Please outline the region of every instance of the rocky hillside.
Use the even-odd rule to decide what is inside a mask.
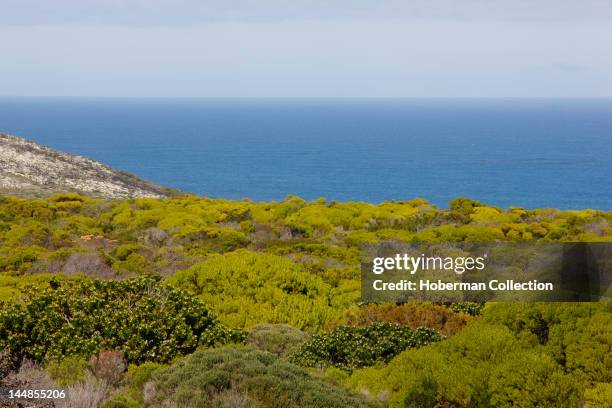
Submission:
[[[94,197],[117,198],[144,197],[163,197],[172,194],[172,190],[156,185],[127,173],[115,170],[99,162],[84,157],[66,153],[17,137],[0,132],[0,194],[28,197],[38,197],[63,192],[76,192]]]

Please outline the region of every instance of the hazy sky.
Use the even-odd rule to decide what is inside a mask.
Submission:
[[[0,0],[0,95],[274,97],[576,97],[612,96],[612,0],[326,0],[219,0],[92,0]]]

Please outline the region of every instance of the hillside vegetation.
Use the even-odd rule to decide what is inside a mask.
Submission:
[[[463,198],[452,201],[448,209],[439,209],[422,199],[378,204],[308,201],[292,196],[281,202],[260,203],[186,196],[118,200],[98,199],[70,193],[35,199],[0,196],[0,386],[67,386],[76,406],[132,407],[149,406],[205,407],[360,407],[579,407],[606,407],[612,405],[612,308],[609,303],[510,303],[504,304],[360,303],[360,262],[363,246],[379,242],[612,241],[612,213],[594,210],[564,211],[553,209],[496,208]]]

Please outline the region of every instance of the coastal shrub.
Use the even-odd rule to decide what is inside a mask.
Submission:
[[[140,275],[149,274],[154,270],[152,265],[150,261],[143,255],[139,253],[130,253],[125,260],[121,261],[116,261],[112,263],[112,268],[120,274],[128,274],[128,276]]]
[[[595,408],[608,407],[612,406],[612,383],[596,383],[593,387],[586,390],[585,395],[585,408]]]
[[[416,406],[426,400],[426,406],[491,407],[532,406],[559,407],[578,407],[586,389],[610,381],[609,355],[610,327],[609,305],[603,304],[518,303],[486,305],[481,316],[449,339],[418,349],[409,349],[392,359],[387,366],[357,369],[345,383],[353,390],[373,394],[390,393],[389,405],[393,407]]]
[[[6,232],[3,246],[15,248],[21,246],[37,246],[42,247],[51,245],[53,232],[46,223],[33,219],[26,219],[19,223],[13,224],[10,230]]]
[[[283,257],[241,250],[220,255],[215,254],[187,270],[178,272],[166,280],[170,285],[189,291],[197,296],[206,304],[211,306],[222,322],[232,327],[248,328],[260,323],[286,323],[301,330],[316,331],[327,322],[338,317],[343,309],[330,306],[333,295],[332,288],[319,278],[305,271],[302,267]]]
[[[127,372],[123,373],[121,381],[115,389],[111,398],[105,402],[103,406],[135,408],[144,406],[148,391],[150,391],[151,381],[154,372],[168,366],[148,361],[140,365],[132,364],[128,366]]]
[[[472,319],[468,315],[456,313],[441,305],[419,302],[398,304],[393,303],[373,304],[367,304],[357,308],[353,308],[348,310],[343,318],[337,322],[330,324],[331,329],[343,323],[352,326],[365,326],[377,322],[386,322],[395,323],[415,329],[419,327],[428,327],[436,330],[446,336],[454,335],[466,326]]]
[[[201,247],[214,252],[225,252],[234,250],[243,247],[249,242],[247,237],[243,232],[229,228],[220,228],[204,227],[202,228],[194,228],[178,235],[187,245],[192,246]]]
[[[41,258],[45,251],[43,248],[36,246],[31,246],[29,247],[21,247],[10,252],[10,255],[2,256],[0,254],[0,272],[6,272],[15,275],[19,275],[24,273],[31,269],[36,261]]]
[[[63,387],[75,384],[86,379],[88,364],[84,358],[79,356],[67,356],[59,360],[50,361],[45,367],[51,376],[51,377],[58,385]]]
[[[265,351],[281,356],[294,349],[307,340],[308,336],[307,334],[286,324],[259,324],[252,327],[247,338],[247,344],[257,349]]]
[[[318,205],[314,206],[308,206],[304,207],[284,220],[285,224],[291,228],[303,234],[308,237],[313,237],[316,235],[324,235],[333,231],[335,227],[334,222],[330,219],[336,215],[341,216],[342,212],[330,210],[324,205]],[[334,219],[339,224],[348,225],[350,222],[350,214],[345,214],[343,220]]]
[[[463,301],[464,302],[455,302],[449,305],[449,309],[455,312],[459,313],[463,313],[472,316],[478,316],[481,312],[484,304],[480,303]]]
[[[341,389],[317,380],[306,371],[278,358],[272,354],[243,347],[214,349],[199,351],[180,360],[169,367],[154,372],[152,380],[154,391],[147,402],[153,407],[168,406],[211,407],[261,406],[276,408],[294,407],[313,408],[325,408],[366,407],[365,402]]]
[[[449,202],[449,210],[448,216],[451,220],[458,221],[464,223],[468,223],[470,219],[469,215],[473,213],[475,209],[483,205],[478,201],[463,197],[459,197],[454,199]]]
[[[301,254],[320,259],[331,260],[339,262],[345,265],[351,265],[360,263],[360,251],[356,248],[348,248],[343,246],[326,243],[320,243],[303,240],[293,240],[289,241],[274,241],[268,244],[266,250],[272,253],[279,255]]]
[[[561,361],[568,370],[576,373],[590,383],[601,382],[607,382],[612,383],[612,313],[603,313],[599,312],[590,317],[577,319],[575,325],[565,324],[561,325],[558,330],[553,330],[552,334],[556,356],[563,356]]]
[[[131,254],[138,253],[141,249],[140,245],[130,244],[123,244],[115,247],[109,254],[120,261],[126,261]]]
[[[495,304],[488,305],[483,317],[487,322],[502,324],[510,329],[516,338],[527,344],[544,346],[557,363],[583,380],[589,383],[612,381],[612,331],[612,306],[609,302],[593,303],[575,303]]]
[[[374,365],[377,362],[388,362],[396,355],[409,348],[418,348],[430,343],[439,341],[443,338],[437,331],[427,328],[419,328],[415,330],[396,324],[384,322],[374,323],[365,327],[341,326],[329,332],[314,335],[294,352],[290,355],[290,360],[299,365],[307,367],[335,367],[347,370]]]
[[[69,280],[77,281],[83,277],[77,276],[68,278],[61,275],[45,273],[19,276],[13,276],[4,274],[0,274],[0,309],[16,301],[20,301],[22,297],[33,293],[37,293],[48,289],[55,285],[60,284],[62,281]]]
[[[307,201],[297,197],[289,197],[283,202],[260,203],[206,198],[187,195],[163,199],[106,200],[88,198],[74,194],[63,194],[44,199],[25,199],[0,196],[0,271],[18,275],[30,272],[62,272],[61,259],[52,259],[51,253],[64,249],[77,252],[98,251],[115,270],[129,276],[152,272],[167,274],[192,266],[212,252],[227,252],[247,247],[284,256],[299,255],[310,271],[323,276],[328,269],[354,269],[359,267],[360,258],[353,256],[362,246],[388,240],[419,242],[522,240],[563,241],[612,241],[612,212],[591,210],[565,211],[550,209],[527,210],[519,208],[504,210],[467,199],[454,200],[450,209],[438,209],[422,200],[381,203],[377,205],[366,203]],[[106,272],[99,274],[89,269],[92,276],[107,276]],[[173,258],[176,253],[183,254],[179,263]]]
[[[27,218],[31,218],[38,219],[42,221],[48,221],[53,219],[56,212],[53,205],[48,202],[48,201],[40,199],[33,199],[10,197],[0,196],[0,212],[3,221],[12,221]]]
[[[485,225],[474,225],[470,224],[462,225],[445,224],[440,226],[425,228],[416,233],[413,238],[413,242],[489,242],[507,240],[500,226]]]
[[[274,219],[281,220],[286,218],[292,214],[298,211],[302,208],[308,205],[307,201],[297,196],[289,195],[281,202],[273,206],[267,206],[265,210],[272,213]],[[263,221],[260,216],[258,221]]]
[[[127,361],[139,363],[146,361],[168,362],[178,355],[192,352],[200,345],[212,345],[232,340],[234,333],[219,324],[204,304],[194,297],[149,278],[141,278],[119,281],[104,281],[84,279],[79,282],[65,281],[34,294],[27,302],[14,304],[0,311],[0,349],[6,348],[13,354],[39,362],[58,360],[66,356],[80,356],[88,358],[104,349],[117,349],[123,352]]]
[[[81,195],[74,193],[64,193],[60,194],[55,194],[50,196],[47,200],[52,203],[54,203],[55,208],[56,208],[60,211],[67,211],[71,213],[75,213],[79,209],[86,203],[91,201],[91,199]]]
[[[530,351],[523,351],[518,353],[513,353],[500,364],[493,368],[488,383],[488,401],[491,406],[503,408],[510,408],[518,406],[580,407],[582,398],[582,385],[577,382],[575,378],[564,373],[562,368],[548,355]]]
[[[585,403],[604,407],[612,370],[610,304],[486,304],[477,316],[479,305],[388,304],[359,306],[361,247],[386,241],[420,242],[479,241],[612,241],[612,211],[509,208],[505,210],[464,198],[453,201],[447,210],[419,200],[375,204],[308,201],[292,196],[283,201],[262,203],[205,198],[187,195],[165,199],[101,200],[69,194],[40,199],[0,198],[0,349],[8,348],[13,359],[34,358],[68,383],[68,374],[103,348],[121,350],[130,364],[143,368],[142,381],[114,397],[114,404],[144,404],[143,389],[158,367],[148,371],[147,361],[169,362],[204,345],[223,343],[229,337],[244,341],[242,332],[228,331],[225,326],[251,329],[250,342],[255,346],[286,356],[302,340],[302,331],[312,334],[346,325],[364,329],[375,323],[397,323],[409,330],[424,325],[452,338],[417,349],[408,349],[387,361],[366,355],[362,361],[374,362],[373,367],[348,370],[320,360],[315,365],[328,366],[324,375],[338,384],[348,383],[355,391],[367,391],[394,406],[437,404],[441,406],[493,406],[490,389],[506,389],[494,403],[502,406],[512,399],[517,405],[564,406],[550,390],[556,386],[560,396],[570,403],[586,389]],[[99,289],[83,273],[92,277],[107,278],[162,274],[170,286],[155,281],[146,289],[125,290],[134,281],[99,283],[111,287]],[[219,404],[261,403],[242,389],[230,389],[214,395]],[[97,397],[97,384],[77,382],[74,395]],[[517,375],[495,374],[500,367]],[[349,353],[337,343],[342,356]],[[191,296],[174,288],[189,290]],[[209,315],[214,310],[219,322]]]
[[[142,406],[139,402],[127,395],[119,394],[120,395],[115,395],[103,403],[100,408],[139,408]]]
[[[160,369],[165,367],[165,365],[148,361],[140,365],[134,365],[136,364],[129,365],[127,374],[128,378],[128,383],[132,386],[142,388],[151,378],[154,372]]]

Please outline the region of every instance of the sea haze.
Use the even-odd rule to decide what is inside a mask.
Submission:
[[[423,197],[442,207],[457,196],[467,196],[493,205],[506,206],[612,209],[612,100],[487,100],[483,99],[395,100],[281,100],[0,98],[0,130],[69,152],[84,155],[158,183],[206,196],[236,199],[281,200],[290,193],[309,199],[324,197],[330,200],[379,202]]]

